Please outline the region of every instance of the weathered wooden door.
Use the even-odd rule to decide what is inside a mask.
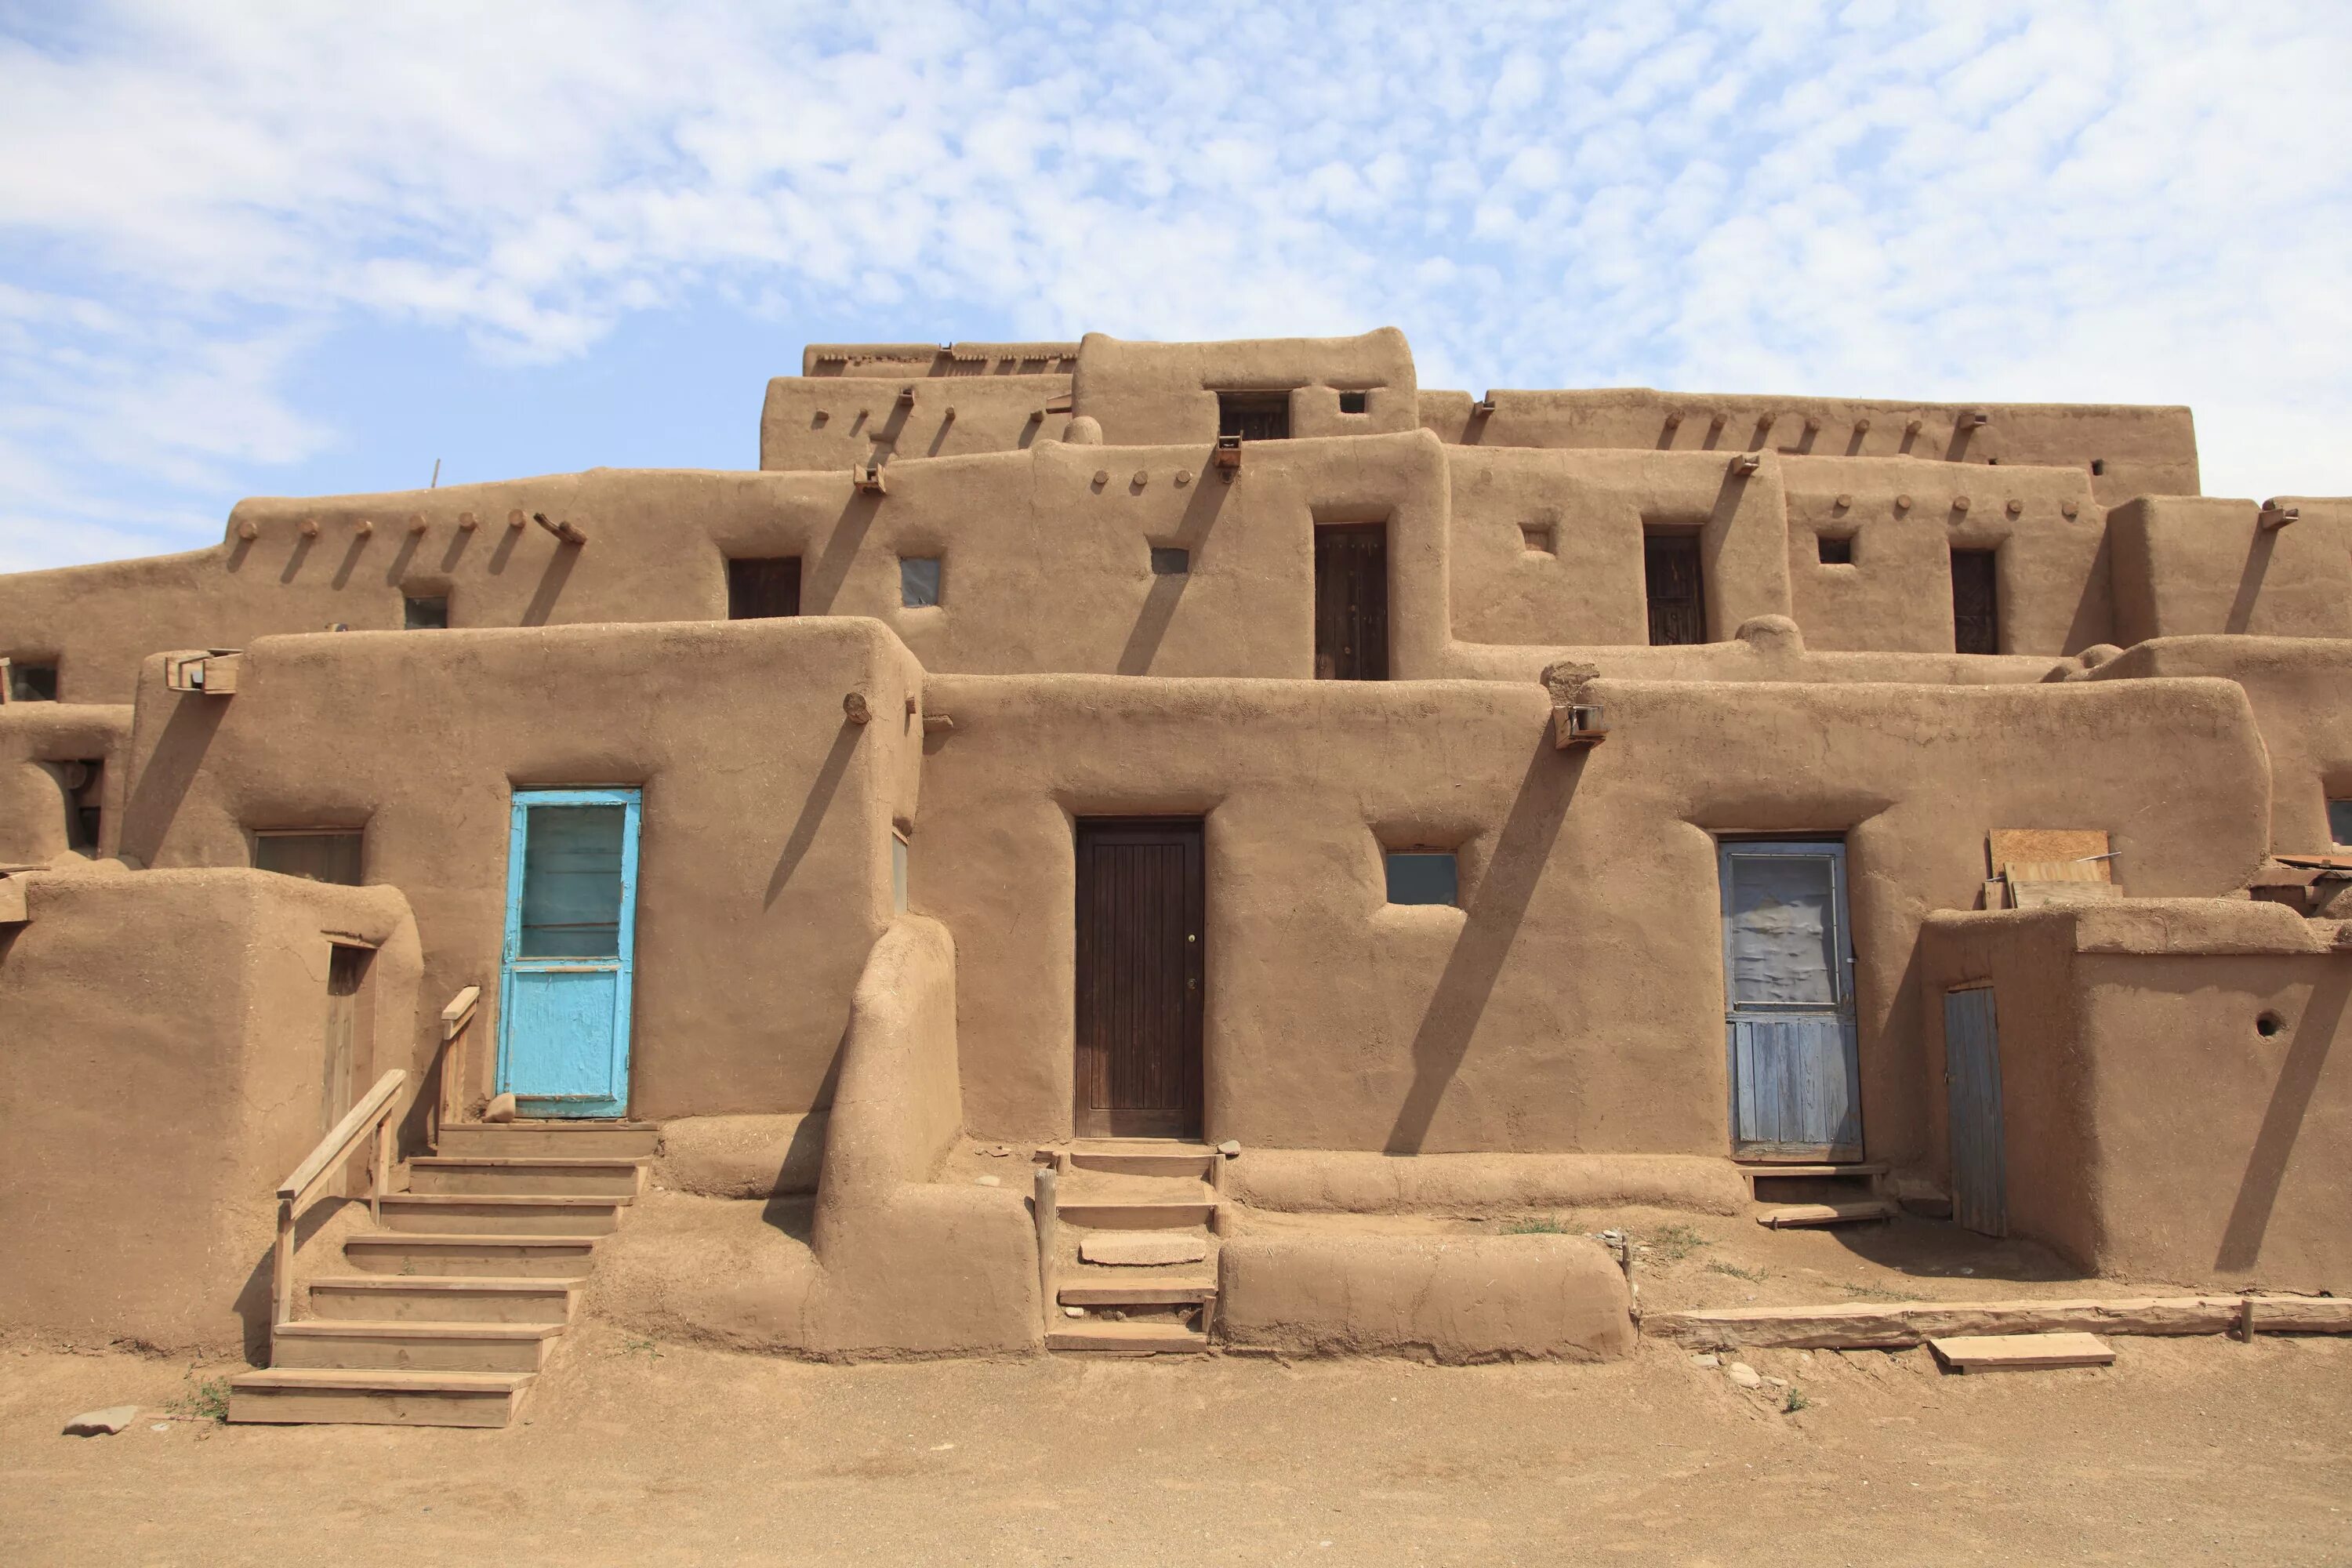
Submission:
[[[1833,842],[1726,842],[1720,847],[1720,883],[1735,1156],[1753,1161],[1859,1161],[1863,1152],[1852,957],[1846,908],[1843,845]]]
[[[1996,551],[1954,549],[1950,553],[1956,651],[1964,654],[1996,654],[2000,652]]]
[[[332,1130],[352,1107],[357,1047],[359,993],[371,952],[365,948],[339,942],[331,945],[323,1048],[320,1133]]]
[[[2006,1236],[2004,1144],[1996,1011],[1993,989],[1989,985],[1948,991],[1945,1000],[1945,1047],[1955,1221],[1965,1226],[1990,1236]]]
[[[1706,640],[1699,538],[1690,534],[1649,534],[1644,539],[1644,561],[1649,639],[1652,646],[1700,644]]]
[[[1077,834],[1076,988],[1076,1130],[1081,1136],[1197,1137],[1201,1131],[1203,946],[1202,824],[1197,819],[1081,820]]]
[[[1315,670],[1317,679],[1382,680],[1388,679],[1388,585],[1385,524],[1322,525],[1316,528],[1315,585],[1316,589]]]
[[[525,1116],[618,1118],[626,1108],[640,793],[631,788],[517,791],[512,811],[499,1023],[499,1090],[516,1094]]]

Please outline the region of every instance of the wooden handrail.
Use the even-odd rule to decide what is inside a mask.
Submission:
[[[443,1127],[459,1120],[462,1114],[467,1067],[464,1046],[478,1009],[480,993],[479,985],[467,985],[457,992],[440,1013],[441,1038],[435,1063],[435,1097],[430,1106],[428,1137],[437,1151]]]
[[[320,1142],[278,1189],[277,1235],[272,1258],[273,1328],[291,1320],[292,1266],[296,1217],[310,1194],[329,1174],[340,1171],[362,1136],[373,1132],[370,1203],[373,1217],[381,1218],[381,1200],[389,1181],[391,1159],[391,1112],[409,1075],[404,1068],[388,1070]]]

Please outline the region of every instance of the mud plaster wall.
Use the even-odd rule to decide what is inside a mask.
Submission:
[[[2105,470],[2090,479],[2100,501],[2111,505],[2141,495],[2197,495],[2200,485],[2193,421],[2187,407],[2076,405],[1937,405],[1863,400],[1671,393],[1644,388],[1491,391],[1492,414],[1479,414],[1467,393],[1430,391],[1420,396],[1420,422],[1447,441],[1495,447],[1607,447],[1681,451],[1774,451],[1791,456],[1899,458],[1980,466],[2039,466]],[[1978,427],[1969,421],[1973,413],[1990,414],[1990,423]]]
[[[928,700],[958,715],[955,733],[930,741],[912,903],[957,932],[966,1121],[978,1136],[1066,1137],[1073,1097],[1074,816],[1206,816],[1206,1132],[1255,1147],[1725,1153],[1727,1144],[1716,847],[1710,832],[1847,833],[1857,942],[1865,1134],[1873,1156],[1916,1162],[1926,1148],[1913,948],[1923,914],[1977,901],[1990,826],[2056,820],[2110,831],[2146,893],[2211,896],[2239,886],[2263,856],[2262,752],[2242,692],[2218,680],[1991,688],[1740,686],[1602,680],[1595,688],[1617,727],[1607,745],[1581,753],[1553,751],[1540,689],[1477,684],[1373,685],[932,677]],[[1463,858],[1464,908],[1386,906],[1380,854],[1383,845],[1456,847]]]
[[[2300,502],[2301,520],[2284,528],[2263,530],[2255,503],[2240,500],[2154,498],[2119,506],[2111,518],[2117,642],[2127,645],[2155,637],[2221,633],[2279,637],[2352,638],[2352,502],[2316,500]]]
[[[394,889],[331,888],[255,871],[132,873],[92,869],[28,876],[29,921],[0,930],[0,1321],[80,1344],[126,1340],[173,1350],[243,1351],[266,1333],[275,1188],[327,1131],[322,1083],[330,931],[379,944],[362,984],[352,1072],[355,1096],[392,1067],[427,1067],[415,1053],[418,948],[404,902]]]
[[[1785,460],[1787,558],[1793,613],[1811,647],[1822,649],[1950,652],[1955,645],[1950,552],[1994,550],[2000,648],[2006,655],[2070,655],[2115,638],[2104,516],[2084,469],[2010,467],[1982,469],[1924,461],[1791,458]],[[1851,564],[1822,563],[1819,542],[1823,535],[1852,540]]]
[[[1354,338],[1276,339],[1183,343],[1130,342],[1090,332],[1082,341],[1072,387],[1074,413],[1096,419],[1108,444],[1213,442],[1219,430],[1218,390],[1287,391],[1291,434],[1302,437],[1408,432],[1419,426],[1417,384],[1410,347],[1396,328],[1383,328]],[[1338,399],[1341,390],[1367,392],[1366,412],[1342,415]]]
[[[2161,1280],[2254,1279],[2276,1289],[2342,1290],[2352,1278],[2352,1212],[2339,1177],[2352,1153],[2352,1086],[2336,1049],[2352,1029],[2352,951],[2334,950],[2335,922],[2305,922],[2280,906],[2261,903],[2133,904],[2110,909],[1942,921],[1929,945],[1977,950],[1957,963],[1939,955],[1935,967],[1990,969],[2001,984],[2000,1031],[2012,1220],[2023,1199],[2035,1224],[2063,1219],[2063,1232],[2018,1225],[2105,1273]],[[2056,1116],[2031,1098],[2053,1087],[2048,1078],[2011,1083],[2011,1060],[2028,1067],[2038,1051],[2066,1062]],[[2035,1158],[2080,1161],[2082,1180],[2043,1195],[2032,1191],[2041,1171],[2017,1163],[2021,1143]],[[2064,1038],[2040,1037],[2022,1051],[2009,1040],[2013,1020],[2029,1026],[2037,1002],[2067,1021]],[[1997,924],[2032,927],[1991,942],[1954,928]],[[2266,1037],[2256,1025],[2267,1014],[2279,1027]]]
[[[856,977],[890,914],[889,826],[915,813],[920,722],[904,711],[921,673],[886,630],[867,620],[841,619],[281,638],[254,644],[235,698],[179,697],[162,689],[158,659],[142,681],[133,746],[141,770],[124,813],[123,848],[155,866],[246,865],[254,827],[364,826],[363,877],[404,889],[418,913],[431,1012],[466,984],[484,988],[472,1088],[482,1092],[493,1055],[511,795],[515,787],[605,784],[643,789],[630,1109],[638,1116],[806,1110],[824,1103]],[[848,723],[841,702],[851,690],[865,695],[874,721]]]
[[[2085,677],[2092,679],[2206,676],[2233,679],[2245,689],[2269,753],[2271,848],[2276,854],[2327,854],[2333,849],[2326,806],[2329,798],[2352,798],[2352,715],[2342,698],[2352,686],[2352,647],[2334,640],[2214,637],[2160,639],[2132,648]]]
[[[759,468],[767,470],[845,469],[863,462],[1004,452],[1025,448],[1045,434],[1059,434],[1067,416],[1045,414],[1048,403],[1068,402],[1072,382],[1068,374],[935,377],[870,375],[774,378],[768,385],[761,420]],[[914,394],[911,404],[899,401],[906,388]]]
[[[100,808],[102,824],[119,812],[123,756],[132,715],[130,707],[27,702],[0,705],[0,864],[40,865],[75,850],[69,820],[75,804],[56,764],[96,761],[105,765]]]

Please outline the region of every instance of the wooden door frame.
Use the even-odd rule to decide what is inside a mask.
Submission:
[[[643,789],[635,786],[606,787],[519,787],[512,790],[508,852],[508,881],[499,972],[494,1093],[513,1092],[544,1115],[593,1120],[626,1119],[633,1078],[632,1037],[634,957]],[[621,875],[622,888],[617,952],[612,1078],[617,1092],[593,1110],[567,1110],[562,1099],[524,1094],[513,1085],[510,1031],[515,976],[519,956],[529,811],[532,806],[619,805],[625,807]],[[576,966],[580,959],[556,961]]]
[[[1075,932],[1073,983],[1073,1128],[1078,1138],[1199,1138],[1205,1129],[1204,1018],[1207,989],[1205,903],[1205,816],[1192,815],[1150,816],[1124,815],[1073,817]],[[1176,1111],[1099,1110],[1087,1104],[1086,984],[1091,951],[1086,900],[1088,876],[1087,845],[1090,833],[1188,830],[1191,842],[1185,888],[1187,931],[1199,940],[1190,943],[1181,1070],[1186,1103]]]

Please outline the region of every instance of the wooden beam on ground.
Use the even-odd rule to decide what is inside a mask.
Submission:
[[[1644,1332],[1695,1348],[1895,1349],[1912,1347],[1934,1336],[2077,1331],[2144,1335],[2221,1334],[2238,1327],[2242,1298],[2232,1295],[1969,1302],[1858,1303],[1806,1307],[1761,1307],[1648,1313],[1643,1322]],[[2291,1331],[2297,1311],[2315,1321],[2326,1315],[2311,1310],[2316,1299],[2263,1297],[2260,1320],[2264,1331]],[[2339,1319],[2338,1331],[2352,1331],[2352,1312]]]

